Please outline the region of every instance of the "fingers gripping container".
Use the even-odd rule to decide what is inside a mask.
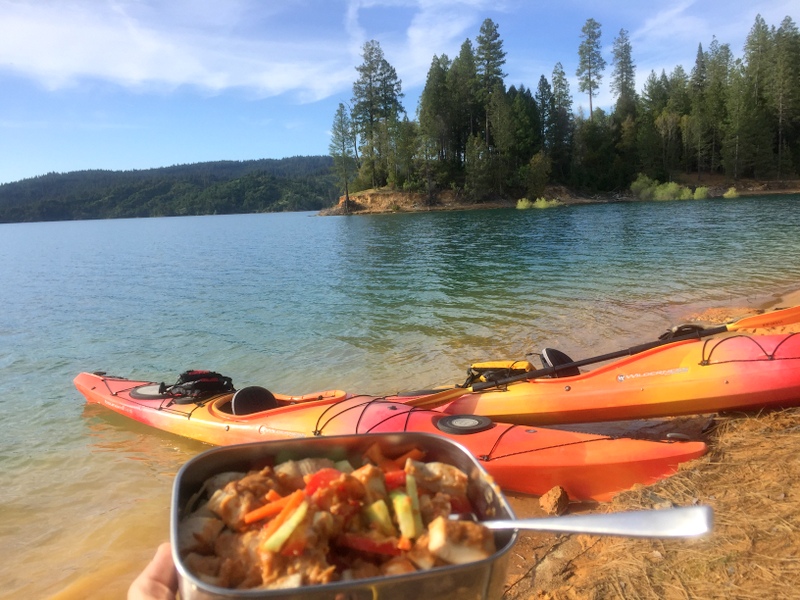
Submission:
[[[509,552],[518,537],[515,531],[494,532],[496,552],[485,559],[460,565],[451,565],[413,573],[278,590],[254,589],[240,590],[223,588],[209,584],[192,574],[182,562],[178,552],[178,530],[180,521],[191,501],[209,477],[227,471],[246,471],[271,466],[287,460],[324,457],[336,460],[355,459],[357,463],[371,445],[377,442],[386,456],[398,456],[414,448],[424,450],[426,462],[436,461],[454,465],[469,475],[468,495],[475,513],[480,520],[515,518],[512,510],[499,488],[474,457],[461,445],[433,434],[417,433],[399,433],[303,438],[213,448],[191,459],[177,473],[173,488],[170,526],[174,560],[179,574],[180,597],[184,600],[262,599],[345,600],[406,600],[410,598],[435,598],[439,600],[499,599],[503,594]]]

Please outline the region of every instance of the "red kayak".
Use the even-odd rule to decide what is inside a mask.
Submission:
[[[653,441],[516,425],[473,415],[447,415],[437,410],[414,408],[400,401],[380,397],[352,395],[336,389],[303,396],[272,394],[263,388],[249,387],[194,398],[177,395],[156,383],[82,372],[73,382],[89,403],[99,404],[134,420],[162,430],[216,445],[222,445],[287,438],[414,431],[435,433],[460,443],[479,459],[500,487],[508,491],[540,495],[560,484],[574,500],[606,500],[636,484],[651,484],[674,473],[680,463],[703,455],[708,450],[704,442],[675,440]]]

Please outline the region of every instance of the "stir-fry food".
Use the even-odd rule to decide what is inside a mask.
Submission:
[[[478,523],[448,519],[451,514],[472,511],[467,495],[468,475],[454,466],[439,462],[424,462],[423,452],[415,450],[394,459],[385,458],[376,444],[365,453],[363,464],[355,468],[349,462],[315,458],[286,462],[249,473],[224,473],[208,478],[199,494],[201,505],[180,522],[178,544],[183,563],[194,575],[212,585],[229,588],[287,588],[406,573],[489,558],[495,551],[494,534]]]

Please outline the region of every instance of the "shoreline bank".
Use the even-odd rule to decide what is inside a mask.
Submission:
[[[459,194],[451,190],[440,191],[432,199],[426,194],[414,192],[405,192],[383,188],[360,191],[350,195],[350,213],[344,213],[344,196],[340,196],[338,205],[318,212],[318,216],[333,216],[422,212],[435,212],[461,210],[483,210],[517,208],[517,200],[501,199],[480,203],[464,201]],[[709,188],[709,199],[721,198],[729,188],[734,187],[740,197],[770,195],[787,195],[800,194],[800,181],[772,182],[750,181],[728,184],[717,182],[684,180],[679,183],[688,187],[705,186]],[[542,197],[549,201],[556,201],[563,205],[597,204],[617,202],[632,202],[640,200],[629,192],[597,195],[587,195],[571,190],[565,186],[552,185],[547,187]]]

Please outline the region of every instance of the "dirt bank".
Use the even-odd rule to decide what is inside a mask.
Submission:
[[[435,211],[516,208],[516,200],[500,199],[494,201],[478,203],[468,201],[460,194],[451,190],[442,191],[431,197],[426,194],[399,191],[388,189],[373,189],[355,193],[350,196],[349,214],[369,214]],[[750,195],[795,194],[800,193],[800,180],[772,181],[756,181],[746,180],[732,182],[721,176],[705,175],[698,179],[696,175],[675,178],[678,183],[694,188],[700,186],[709,187],[709,197],[720,197],[732,187],[742,196]],[[630,201],[636,199],[629,193],[614,193],[599,195],[588,195],[579,193],[564,186],[551,185],[547,187],[543,196],[547,200],[556,200],[564,204],[583,204],[609,202]],[[345,214],[344,205],[344,195],[336,206],[322,211],[318,214],[324,216]]]
[[[498,200],[479,203],[466,201],[460,194],[450,190],[440,192],[432,197],[421,193],[403,192],[387,189],[373,190],[356,192],[350,196],[350,214],[365,214],[434,211],[516,208],[516,200]],[[557,200],[565,204],[576,204],[609,201],[609,197],[605,199],[580,196],[561,186],[549,186],[543,196],[548,200]],[[322,216],[344,214],[344,197],[341,197],[337,206],[321,211]]]

